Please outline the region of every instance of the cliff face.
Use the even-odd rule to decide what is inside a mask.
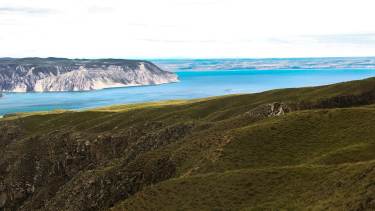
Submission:
[[[93,60],[76,60],[53,58],[42,59],[40,58],[27,58],[23,59],[0,59],[0,91],[7,92],[25,92],[34,91],[38,92],[59,91],[84,91],[108,88],[130,86],[150,85],[177,82],[178,80],[176,74],[162,70],[152,63],[145,61],[109,59]]]

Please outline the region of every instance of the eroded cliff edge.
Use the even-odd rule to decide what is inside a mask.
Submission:
[[[40,92],[63,91],[85,91],[102,89],[107,88],[131,86],[152,85],[177,82],[178,78],[176,74],[171,72],[165,71],[161,69],[151,62],[140,60],[106,59],[94,59],[96,60],[80,59],[50,58],[23,58],[19,59],[9,58],[2,58],[0,61],[0,92]]]

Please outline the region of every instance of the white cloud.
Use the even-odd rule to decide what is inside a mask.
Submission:
[[[372,37],[375,33],[375,15],[372,11],[375,5],[372,0],[266,0],[139,0],[79,0],[0,0],[0,56],[23,57],[28,56],[95,57],[141,58],[178,57],[295,57],[318,56],[375,56],[375,42]]]
[[[52,10],[44,9],[35,8],[25,7],[0,7],[0,14],[19,13],[36,14],[43,14],[53,12]]]

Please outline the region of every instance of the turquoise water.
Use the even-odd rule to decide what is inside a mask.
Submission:
[[[251,93],[280,88],[314,86],[365,78],[375,76],[375,69],[310,69],[308,70],[226,70],[204,71],[192,71],[178,72],[180,82],[176,83],[152,86],[117,88],[86,92],[35,93],[9,93],[0,98],[0,115],[8,113],[32,111],[42,111],[60,109],[83,109],[116,104],[155,101],[174,99],[188,99],[239,93]]]

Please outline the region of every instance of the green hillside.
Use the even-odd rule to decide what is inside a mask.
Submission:
[[[114,106],[79,112],[67,111],[15,114],[0,120],[0,210],[215,210],[375,210],[375,77],[364,80],[311,88],[275,90],[256,94],[235,95],[188,101],[169,101],[165,102]]]

